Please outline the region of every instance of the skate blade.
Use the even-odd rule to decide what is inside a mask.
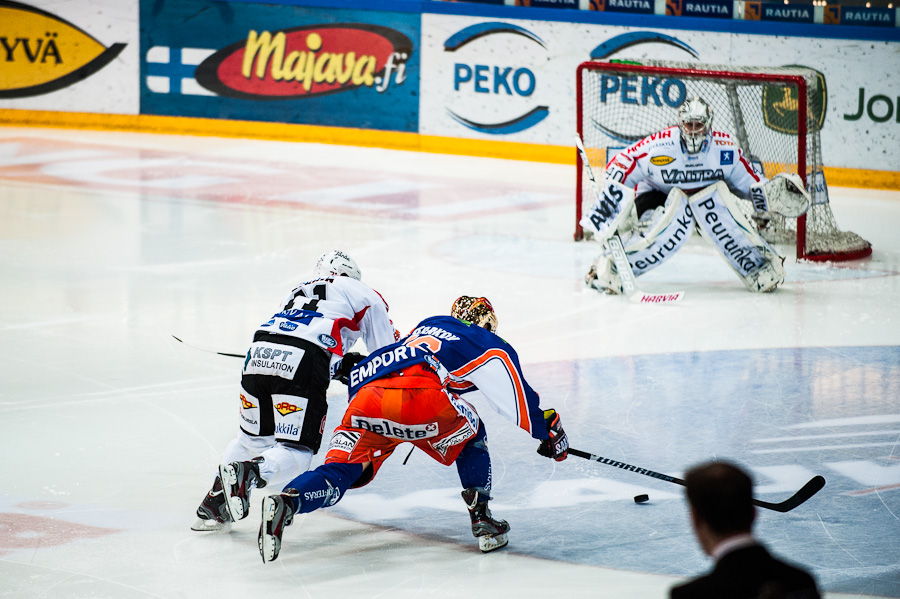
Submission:
[[[229,497],[227,502],[228,504],[228,510],[232,517],[232,520],[237,521],[246,517],[247,515],[244,510],[244,503],[240,497]]]
[[[278,556],[280,545],[279,541],[274,535],[270,534],[270,529],[271,523],[275,516],[276,508],[276,503],[270,495],[264,498],[262,506],[262,520],[259,538],[259,549],[261,557],[264,563],[274,561]]]
[[[234,522],[243,519],[247,514],[244,512],[243,503],[239,497],[235,497],[230,494],[233,487],[237,482],[237,476],[233,467],[229,464],[219,465],[219,476],[222,484],[226,499],[226,508]]]
[[[490,552],[505,547],[508,543],[508,537],[507,533],[502,533],[497,535],[487,535],[478,537],[479,547],[480,550],[485,553]]]
[[[227,532],[231,530],[232,522],[221,523],[215,520],[205,520],[198,517],[191,527],[191,530],[201,532],[205,532],[220,531]]]

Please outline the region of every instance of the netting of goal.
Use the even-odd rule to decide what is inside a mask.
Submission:
[[[642,138],[676,124],[677,107],[688,97],[699,94],[713,109],[713,128],[729,133],[737,139],[744,154],[758,172],[770,178],[781,172],[798,173],[806,182],[814,204],[807,214],[797,219],[776,215],[759,231],[769,243],[795,245],[797,259],[842,261],[860,258],[871,254],[871,244],[854,232],[839,230],[830,206],[824,173],[820,136],[827,106],[823,76],[815,70],[801,67],[744,67],[658,61],[613,61],[607,62],[591,61],[580,64],[577,70],[577,125],[596,176],[600,178],[609,159],[616,153]],[[584,177],[579,159],[576,207],[575,240],[581,240],[584,235],[579,223],[581,216],[593,202],[593,190]],[[740,202],[748,217],[753,213],[752,203]]]

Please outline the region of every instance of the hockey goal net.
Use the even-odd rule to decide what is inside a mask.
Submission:
[[[797,258],[817,261],[857,259],[871,254],[871,245],[857,234],[839,229],[830,206],[823,170],[820,134],[826,108],[824,82],[815,70],[797,67],[772,68],[724,66],[656,61],[626,62],[591,62],[582,63],[577,70],[577,129],[582,138],[596,177],[601,178],[607,162],[614,154],[642,138],[676,124],[677,107],[688,97],[699,94],[713,109],[713,128],[729,133],[737,139],[745,156],[759,172],[770,178],[781,172],[796,172],[805,180],[812,199],[812,206],[807,214],[795,219],[774,215],[759,231],[769,243],[795,245]],[[575,240],[583,239],[580,217],[593,203],[594,195],[578,158]],[[748,216],[753,212],[752,203],[741,202]]]

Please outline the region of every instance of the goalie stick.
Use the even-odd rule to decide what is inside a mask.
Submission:
[[[203,348],[198,347],[193,345],[186,342],[174,335],[171,335],[175,340],[187,346],[197,350],[218,355],[230,357],[245,358],[248,356],[245,354],[241,354],[220,352]]]
[[[612,234],[604,243],[610,252],[622,282],[623,292],[634,303],[674,303],[680,301],[684,296],[684,292],[680,291],[671,293],[655,294],[644,293],[637,287],[636,278],[626,255],[623,243],[618,233],[618,228],[627,216],[624,210],[613,221],[610,226]],[[598,182],[596,180],[580,135],[576,132],[575,139],[575,144],[596,197],[602,197]]]
[[[799,490],[786,500],[779,503],[771,503],[755,499],[751,499],[754,505],[767,509],[783,513],[790,511],[804,503],[824,487],[826,482],[823,476],[817,475],[811,479]],[[603,457],[569,447],[567,453],[586,459],[633,472],[683,486],[685,486],[685,481],[681,479],[643,468]]]

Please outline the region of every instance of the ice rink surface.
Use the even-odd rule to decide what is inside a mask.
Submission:
[[[518,597],[663,598],[672,585],[711,566],[693,538],[680,486],[574,457],[558,464],[535,454],[536,442],[482,405],[494,466],[494,514],[511,522],[509,547],[483,556],[471,534],[454,468],[445,468],[401,446],[371,485],[349,493],[338,506],[295,519],[276,563],[262,564],[256,545],[262,489],[254,494],[250,516],[227,533],[196,533],[189,529],[225,446],[236,433],[240,360],[213,353],[244,353],[253,332],[322,252],[339,247],[357,259],[365,281],[383,293],[397,328],[405,332],[425,316],[445,313],[460,294],[489,296],[498,312],[501,335],[515,347],[543,406],[558,409],[573,447],[671,475],[712,457],[735,460],[754,472],[759,499],[781,502],[817,473],[828,479],[824,490],[786,515],[759,509],[757,532],[774,552],[810,567],[829,597],[900,596],[900,193],[832,188],[837,223],[873,242],[872,258],[842,264],[797,264],[788,248],[787,282],[773,294],[751,295],[712,248],[695,237],[675,258],[638,281],[647,292],[686,290],[686,299],[676,306],[639,305],[584,289],[582,277],[599,246],[571,241],[575,167],[333,146],[226,139],[0,128],[0,421],[0,597],[117,597]],[[335,381],[329,391],[329,431],[344,411],[346,388]],[[631,500],[641,492],[651,497],[644,505]]]

